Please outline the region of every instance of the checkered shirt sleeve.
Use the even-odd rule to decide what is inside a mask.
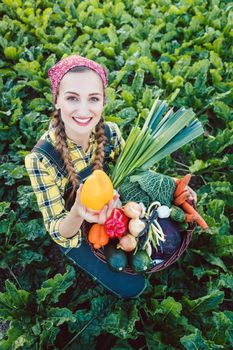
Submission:
[[[80,229],[72,238],[66,238],[60,235],[59,230],[59,225],[69,212],[64,207],[65,203],[60,190],[55,180],[55,169],[47,158],[37,154],[36,152],[32,152],[25,156],[25,166],[29,176],[33,190],[36,196],[38,205],[43,217],[45,226],[52,239],[61,246],[69,248],[72,247],[77,247],[81,245],[82,236]]]

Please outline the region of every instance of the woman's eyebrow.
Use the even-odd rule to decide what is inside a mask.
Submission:
[[[67,94],[68,93],[74,94],[80,96],[79,94],[71,91],[64,92]],[[91,93],[88,95],[98,95],[102,96],[102,94],[100,93]]]

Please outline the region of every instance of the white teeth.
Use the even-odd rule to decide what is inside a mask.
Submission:
[[[85,118],[80,119],[76,117],[72,117],[80,123],[85,123],[91,120],[93,118],[89,118],[83,119]]]

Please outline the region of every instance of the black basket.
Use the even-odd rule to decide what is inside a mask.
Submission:
[[[195,230],[196,224],[189,224],[189,226],[187,230],[181,231],[181,243],[178,248],[174,252],[171,256],[164,260],[163,262],[156,264],[144,272],[148,274],[153,273],[159,271],[168,267],[176,261],[177,261],[187,248],[190,242],[191,242],[192,236],[193,231]],[[95,249],[92,244],[88,241],[87,237],[90,229],[92,225],[85,221],[84,221],[82,225],[82,232],[87,242],[90,246],[93,253],[97,258],[106,263],[107,263],[106,258],[104,252],[104,248],[102,247],[99,249]],[[130,267],[126,267],[123,271],[129,274],[136,275],[137,273],[133,271]],[[153,250],[151,258],[156,258],[155,256],[153,257]]]

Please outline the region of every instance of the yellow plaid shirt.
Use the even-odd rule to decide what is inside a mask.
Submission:
[[[69,179],[59,172],[58,172],[56,167],[46,156],[33,151],[26,155],[25,160],[25,166],[29,176],[33,190],[36,196],[38,205],[43,217],[46,229],[54,241],[60,245],[67,248],[80,246],[82,240],[81,229],[71,238],[66,238],[60,235],[59,230],[59,225],[69,212],[65,208],[65,203],[63,198],[65,187]],[[74,143],[71,139],[67,137],[67,142],[69,150],[76,172],[78,173],[93,162],[97,145],[94,131],[92,131],[90,136],[89,149],[85,152],[81,147]],[[109,125],[111,132],[111,143],[114,149],[110,155],[110,158],[115,159],[118,155],[125,144],[125,142],[121,135],[119,128],[116,123],[110,122],[105,122]],[[55,134],[50,122],[50,128],[42,135],[40,139],[46,139],[55,146]]]

